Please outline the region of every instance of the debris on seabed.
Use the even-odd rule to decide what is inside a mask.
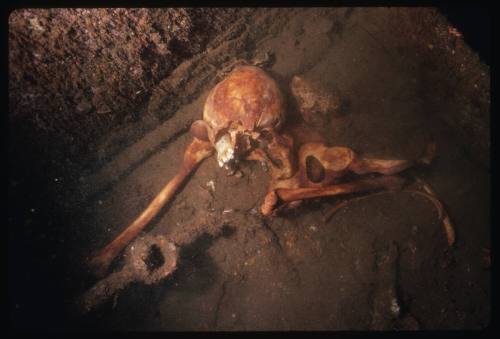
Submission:
[[[213,180],[211,180],[207,182],[206,185],[210,190],[211,192],[215,192],[215,184]]]
[[[311,231],[315,232],[319,229],[314,225],[310,225],[309,228]]]

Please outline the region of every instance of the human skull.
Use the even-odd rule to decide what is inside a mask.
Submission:
[[[257,66],[238,66],[223,80],[216,85],[209,94],[205,103],[202,120],[195,121],[191,128],[192,134],[198,139],[210,141],[216,151],[219,166],[232,170],[237,163],[254,148],[265,142],[265,136],[274,136],[276,131],[283,125],[285,117],[283,96],[276,82]]]

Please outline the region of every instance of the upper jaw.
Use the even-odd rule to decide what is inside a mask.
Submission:
[[[235,131],[231,131],[225,134],[216,141],[214,145],[217,155],[217,159],[219,166],[230,170],[234,170],[239,158],[243,157],[253,148],[258,144],[255,141],[258,136],[258,133],[251,132],[247,133]]]
[[[234,159],[235,155],[234,148],[232,144],[230,136],[228,134],[224,134],[215,144],[215,147],[217,155],[217,160],[220,167],[222,167],[230,162]]]

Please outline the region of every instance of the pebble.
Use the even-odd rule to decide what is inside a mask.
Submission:
[[[215,184],[213,180],[211,180],[207,182],[206,185],[212,192],[215,192]]]
[[[391,313],[392,311],[393,315],[398,316],[400,312],[400,306],[399,306],[397,301],[396,298],[392,298],[391,303]]]

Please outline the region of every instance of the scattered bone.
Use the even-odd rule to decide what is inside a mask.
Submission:
[[[235,157],[240,157],[247,152],[248,143],[239,143],[243,138],[255,139],[259,136],[253,131],[260,130],[267,130],[271,132],[283,124],[285,117],[283,97],[279,88],[275,81],[259,68],[251,66],[238,66],[222,81],[215,86],[208,96],[203,110],[203,120],[198,122],[198,126],[205,126],[207,136],[216,149],[218,162],[221,167],[231,162]]]
[[[455,243],[455,232],[453,226],[449,217],[443,205],[430,185],[426,183],[421,179],[417,178],[417,182],[422,186],[425,191],[425,193],[417,191],[410,191],[426,198],[431,201],[434,205],[438,212],[438,218],[442,221],[447,237],[448,245],[451,246]]]
[[[90,263],[97,275],[104,275],[114,258],[132,241],[157,214],[164,205],[173,199],[174,195],[201,161],[216,151],[219,165],[227,169],[230,176],[238,172],[239,161],[244,159],[264,162],[268,168],[271,178],[270,188],[261,207],[262,215],[274,215],[278,212],[295,208],[305,199],[376,190],[401,190],[404,180],[393,175],[417,164],[429,164],[436,149],[428,146],[426,155],[418,161],[373,159],[362,157],[347,147],[327,147],[323,137],[306,125],[289,124],[285,130],[283,126],[286,122],[284,98],[276,82],[259,67],[241,65],[235,67],[227,77],[216,85],[208,95],[203,112],[203,120],[194,121],[190,130],[194,139],[186,150],[180,170],[162,190],[141,215],[113,241],[92,258]],[[324,122],[323,118],[315,119],[314,114],[334,113],[339,107],[339,98],[296,76],[292,82],[292,91],[298,102],[305,121],[315,124],[316,120]],[[426,193],[418,192],[434,203],[445,226],[450,246],[454,241],[453,228],[439,201],[428,186],[424,186]],[[370,179],[364,179],[342,184],[335,184],[336,180],[349,172],[359,175],[377,173],[383,176]],[[300,146],[298,157],[292,152]]]
[[[274,209],[281,204],[304,199],[340,195],[370,191],[383,189],[388,190],[395,190],[400,189],[404,183],[404,179],[396,176],[385,176],[371,179],[363,179],[347,183],[327,186],[318,188],[302,188],[292,189],[280,188],[269,193],[261,209],[261,213],[264,215],[271,215]]]
[[[125,288],[132,282],[139,281],[149,285],[157,283],[172,273],[176,269],[178,253],[176,246],[171,242],[162,236],[153,237],[148,235],[143,238],[137,239],[128,249],[126,256],[126,261],[122,270],[113,273],[97,283],[81,297],[80,305],[82,313],[87,313],[113,296],[117,297],[117,293]]]
[[[419,195],[427,199],[432,202],[437,211],[438,215],[438,219],[442,222],[445,232],[447,239],[448,245],[451,246],[455,243],[455,233],[449,217],[447,213],[442,204],[435,193],[428,184],[424,184],[422,180],[417,178],[416,182],[420,184],[425,191],[425,192],[414,190],[402,190],[401,192]],[[332,216],[342,208],[354,202],[369,198],[375,195],[388,194],[392,192],[377,192],[371,194],[336,202],[331,208],[330,210],[326,212],[323,220],[326,222],[330,220]]]

